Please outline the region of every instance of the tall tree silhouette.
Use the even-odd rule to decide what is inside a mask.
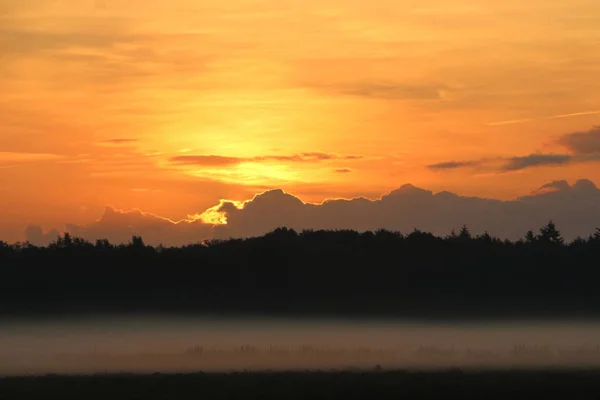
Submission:
[[[52,243],[51,244],[52,247],[61,248],[70,248],[73,244],[73,239],[70,233],[66,232],[67,233],[64,233],[62,237],[58,236],[56,240]]]
[[[138,249],[142,249],[146,247],[142,237],[140,236],[132,236],[132,237],[131,241],[129,245],[131,248]]]
[[[109,250],[110,249],[113,247],[109,241],[110,240],[104,239],[98,239],[95,245],[97,249]]]
[[[535,232],[534,234],[533,230],[529,230],[525,235],[525,241],[527,244],[531,244],[535,242],[537,238],[536,237]]]
[[[472,236],[467,226],[465,225],[464,224],[461,228],[458,236],[461,241],[469,241],[472,237]]]
[[[539,240],[545,244],[549,244],[557,246],[563,245],[564,241],[560,233],[557,229],[555,224],[551,219],[548,224],[541,228],[540,231]]]

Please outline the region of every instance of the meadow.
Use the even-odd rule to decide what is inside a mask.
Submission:
[[[99,400],[128,400],[203,399],[396,399],[401,398],[414,399],[454,398],[467,399],[526,399],[541,398],[597,399],[600,394],[600,370],[553,369],[535,370],[467,370],[452,369],[435,371],[382,371],[360,372],[338,371],[278,372],[162,374],[139,375],[129,374],[112,375],[16,377],[0,379],[0,398],[4,400],[49,398]]]
[[[570,368],[591,369],[600,368],[600,349],[596,346],[583,346],[561,347],[517,345],[504,349],[466,348],[459,349],[434,346],[423,346],[410,350],[375,348],[319,348],[311,346],[304,346],[297,348],[261,348],[246,345],[233,348],[223,348],[195,346],[181,352],[164,352],[148,350],[142,353],[117,353],[103,352],[81,353],[61,353],[43,356],[38,355],[32,356],[13,354],[0,363],[0,376],[25,376],[55,374],[104,374],[135,373],[139,374],[160,373],[193,373],[199,371],[214,373],[275,371],[279,372],[332,370],[343,371],[371,371],[407,369],[425,371],[456,368],[469,370],[484,369],[507,370],[516,369]]]

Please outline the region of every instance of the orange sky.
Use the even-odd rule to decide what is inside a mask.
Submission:
[[[507,199],[525,194],[551,180],[588,178],[600,183],[600,170],[594,158],[508,170],[496,166],[514,157],[542,154],[578,155],[560,139],[574,132],[589,132],[600,123],[600,23],[600,4],[595,0],[470,1],[417,0],[202,0],[0,0],[0,206],[2,210],[0,238],[15,239],[23,224],[32,222],[52,227],[66,222],[81,223],[97,218],[106,204],[121,209],[135,208],[174,219],[201,212],[224,199],[245,200],[266,189],[280,187],[306,201],[362,195],[376,197],[407,182],[435,191],[448,190],[461,194]],[[468,161],[462,168],[427,168],[432,164]]]

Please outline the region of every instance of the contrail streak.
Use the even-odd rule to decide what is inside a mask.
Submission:
[[[532,118],[513,120],[496,122],[488,123],[487,126],[498,126],[514,124],[529,122],[538,120],[557,119],[575,117],[577,116],[596,115],[600,114],[600,110],[596,111],[589,111],[573,113],[565,114],[550,116],[536,118]]]
[[[529,122],[535,120],[533,119],[519,119],[517,120],[512,120],[497,122],[489,123],[486,125],[491,126],[497,126],[515,124]]]
[[[600,111],[589,111],[585,112],[582,112],[567,114],[558,115],[544,118],[545,119],[555,119],[572,117],[576,116],[593,115],[600,114]]]

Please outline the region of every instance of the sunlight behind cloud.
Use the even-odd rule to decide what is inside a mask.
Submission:
[[[294,182],[304,182],[298,171],[292,171],[290,167],[282,164],[268,165],[251,162],[245,162],[237,165],[219,169],[215,168],[199,169],[194,169],[187,172],[193,176],[212,179],[220,181],[246,185],[276,185],[281,183]]]
[[[215,225],[227,225],[227,217],[226,212],[222,210],[225,203],[232,205],[238,209],[242,209],[249,200],[243,202],[231,200],[220,199],[219,204],[209,208],[201,214],[189,215],[187,219],[195,220],[199,220],[206,224]]]

